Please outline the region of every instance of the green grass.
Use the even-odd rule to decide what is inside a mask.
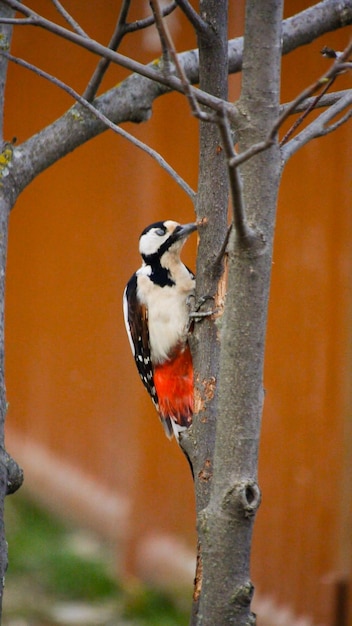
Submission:
[[[125,601],[124,616],[139,624],[145,626],[179,626],[188,624],[188,615],[178,607],[176,606],[174,601],[164,593],[148,588],[142,587],[137,591],[135,590],[131,596]]]
[[[186,626],[188,622],[187,612],[179,606],[179,602],[162,592],[139,584],[131,588],[127,588],[116,580],[109,565],[104,546],[93,538],[88,551],[80,549],[83,536],[83,545],[87,544],[87,534],[79,530],[66,526],[21,494],[7,498],[5,516],[6,535],[9,546],[9,566],[6,578],[4,613],[4,624],[12,624],[11,620],[6,622],[6,593],[11,597],[12,589],[16,589],[16,594],[22,588],[29,591],[30,600],[27,615],[22,600],[18,609],[18,617],[31,619],[27,622],[32,626],[58,623],[49,620],[48,615],[41,615],[41,611],[50,613],[50,608],[56,603],[80,602],[92,606],[113,606],[117,613],[113,622],[110,617],[106,624],[117,626],[121,624],[135,626]],[[16,601],[11,602],[11,619],[16,618]],[[22,593],[21,599],[26,597],[26,593]],[[103,626],[104,622],[100,621],[98,626]]]
[[[46,512],[29,500],[17,496],[11,502],[7,501],[5,520],[7,538],[9,545],[9,567],[7,577],[18,576],[31,576],[32,584],[44,590],[50,595],[67,599],[87,599],[92,600],[118,594],[118,584],[109,573],[103,560],[98,558],[85,558],[76,553],[71,544],[67,540],[69,530]]]

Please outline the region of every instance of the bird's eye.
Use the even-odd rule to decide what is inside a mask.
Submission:
[[[163,236],[165,233],[166,232],[165,229],[161,228],[157,228],[155,231],[158,236]]]

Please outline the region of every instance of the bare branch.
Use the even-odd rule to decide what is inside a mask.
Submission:
[[[192,112],[197,118],[206,121],[216,123],[219,128],[228,162],[228,167],[233,203],[234,225],[239,238],[247,243],[254,237],[254,233],[247,223],[246,218],[240,176],[237,165],[233,164],[233,160],[236,156],[234,150],[231,137],[231,133],[225,101],[216,116],[208,114],[200,110],[198,103],[194,96],[192,89],[180,63],[169,31],[161,16],[160,8],[158,0],[149,0],[151,5],[160,37],[162,46],[165,52],[168,52],[174,63],[180,78],[184,87],[184,91],[189,101]]]
[[[133,60],[126,56],[113,51],[92,39],[83,37],[43,17],[16,0],[3,0],[4,3],[31,18],[31,24],[42,28],[69,41],[85,48],[98,56],[102,56],[119,65],[129,70],[140,74],[152,80],[155,80],[179,91],[183,91],[179,81],[174,77],[167,78],[150,67]]]
[[[352,90],[348,90],[342,98],[323,113],[307,127],[285,145],[282,150],[282,156],[285,163],[299,148],[300,148],[311,140],[328,134],[333,131],[347,121],[352,115],[352,110],[347,111],[338,121],[333,124],[330,124],[331,120],[333,119],[348,107],[352,107]]]
[[[297,107],[304,101],[306,104],[308,97],[323,87],[322,95],[324,94],[326,85],[331,86],[335,79],[341,72],[341,68],[345,63],[345,59],[349,57],[352,49],[352,40],[345,49],[335,60],[331,67],[316,81],[311,85],[302,91],[290,104],[285,106],[274,125],[267,139],[252,145],[245,151],[235,156],[230,159],[230,167],[235,167],[251,158],[255,155],[269,148],[274,142],[277,134],[280,128],[289,115],[297,111]],[[286,135],[284,139],[290,136],[293,131],[298,125],[297,121]],[[317,101],[316,96],[310,103],[308,110],[310,112]],[[298,122],[301,123],[306,115],[300,117]],[[324,134],[328,134],[325,130]]]
[[[0,88],[0,152],[3,148],[4,134],[4,117],[5,97],[4,88]],[[1,40],[2,48],[6,51],[10,46],[13,30],[10,22],[8,25],[1,28]],[[0,74],[2,77],[2,81],[5,81],[4,77],[6,77],[8,61],[4,58],[0,58]],[[1,13],[11,20],[14,16],[14,12],[8,7],[3,7]],[[2,321],[1,314],[1,303],[0,306],[0,344],[1,342],[1,325]],[[0,415],[1,413],[1,371],[0,373]],[[1,263],[1,256],[2,242],[0,242],[0,265]],[[0,608],[1,606],[1,581],[0,583]],[[1,275],[0,277],[0,290],[1,288]],[[0,622],[1,620],[1,607],[0,609]],[[0,544],[1,542],[1,531],[0,533]],[[5,239],[2,241],[6,241],[6,237]],[[0,433],[1,431],[1,425],[0,427]]]
[[[187,0],[177,0],[177,4],[186,16],[192,25],[199,34],[206,35],[209,31],[209,27],[207,23],[203,21],[198,13],[193,8]]]
[[[117,64],[133,72],[157,82],[165,86],[166,90],[171,89],[184,94],[184,86],[181,80],[170,74],[167,76],[150,65],[144,65],[126,56],[116,52],[102,45],[96,41],[82,36],[44,18],[16,0],[1,0],[7,5],[27,15],[31,20],[31,25],[39,26],[65,39],[85,48],[95,54],[104,57]],[[199,102],[211,108],[218,109],[222,106],[222,100],[193,87],[192,91]],[[6,23],[7,19],[2,19],[0,23]]]
[[[57,10],[60,14],[73,29],[76,32],[80,35],[87,38],[89,37],[81,27],[68,12],[63,6],[59,0],[51,0]]]
[[[334,0],[324,0],[283,21],[283,54],[287,54],[299,47],[307,44],[323,34],[348,25],[352,23],[352,6],[350,0],[342,0],[338,3]],[[242,65],[243,37],[238,37],[228,42],[229,73],[235,73],[240,71]],[[130,32],[149,26],[153,23],[153,17],[149,16],[143,20],[138,20],[128,26]],[[197,83],[199,79],[198,72],[198,63],[188,64],[187,73],[191,84]],[[11,18],[1,18],[0,23],[14,23],[20,25],[38,25],[34,19],[25,20],[17,19],[13,22]],[[3,0],[3,3],[21,12],[24,7],[22,3],[9,0]],[[172,11],[175,7],[176,2],[172,2],[163,11],[165,15],[168,10]],[[196,58],[197,50],[190,51],[192,57]],[[85,45],[81,42],[74,41],[79,45]],[[32,14],[39,16],[32,11]]]
[[[163,21],[158,0],[150,0],[150,4],[153,10],[158,30],[162,38],[162,44],[166,45],[170,56],[175,66],[183,87],[183,91],[189,102],[192,112],[198,119],[202,119],[204,121],[210,121],[208,115],[200,110],[195,94],[195,90],[191,86],[180,62],[170,33],[164,21]]]
[[[17,25],[21,26],[22,25],[32,25],[34,21],[30,18],[1,18],[0,21],[1,24]]]
[[[335,76],[328,80],[320,93],[316,97],[311,99],[311,103],[303,112],[294,123],[286,133],[280,142],[280,146],[284,145],[289,139],[293,135],[294,131],[298,128],[311,111],[315,109],[319,103],[319,102],[331,86],[335,80]]]
[[[134,22],[126,24],[126,28],[128,32],[133,32],[147,28],[155,23],[154,16],[150,15],[140,20],[137,20]],[[161,13],[163,17],[165,17],[170,14],[176,9],[177,5],[176,1],[173,1],[161,9]]]
[[[333,124],[330,124],[330,125],[326,127],[326,133],[321,134],[328,134],[334,131],[337,129],[349,120],[352,116],[352,109],[349,110],[349,111]]]
[[[88,40],[66,29],[62,29],[70,40],[98,55],[105,56],[113,62],[127,61],[124,66],[136,73],[130,76],[118,86],[100,96],[97,103],[108,117],[118,123],[126,121],[138,122],[148,119],[153,102],[171,89],[184,93],[182,82],[175,76],[164,76],[156,64],[144,66],[112,51],[94,41]],[[69,112],[38,133],[35,138],[27,140],[20,148],[22,157],[21,162],[16,161],[17,175],[20,190],[27,186],[35,175],[86,141],[104,131],[104,125],[100,120],[92,118],[80,124],[79,131],[73,135],[70,131],[72,119]],[[316,15],[320,16],[320,5],[324,5],[324,22],[316,21],[314,12],[309,13],[309,22],[306,10],[283,22],[284,46],[285,54],[303,42],[297,35],[297,29],[304,34],[305,44],[317,35],[340,26],[343,14],[343,26],[352,22],[352,6],[349,0],[340,0],[339,7],[342,11],[337,11],[335,0],[324,0],[324,2],[313,6],[318,9]],[[177,55],[189,83],[196,83],[199,79],[199,59],[197,50],[192,50]],[[243,38],[238,38],[229,42],[229,71],[235,72],[241,69]],[[223,100],[193,87],[192,91],[198,102],[214,110],[221,110],[224,105]],[[268,142],[262,142],[250,148],[248,152],[236,156],[237,164],[268,147]],[[238,113],[236,108],[231,103],[226,103],[228,116],[231,121],[235,120]],[[37,20],[31,17],[41,18],[28,8],[26,24],[37,25]],[[3,4],[12,5],[20,12],[25,6],[15,0],[3,0]],[[33,163],[32,154],[39,142],[41,146],[41,156]],[[51,32],[56,33],[56,25],[49,22]],[[10,21],[10,17],[0,18],[0,23]],[[295,107],[306,106],[306,101]],[[149,78],[150,82],[145,83],[145,77]],[[324,96],[324,101],[333,96]],[[137,110],[134,103],[139,103]],[[286,104],[282,111],[287,111]]]
[[[276,132],[291,112],[293,112],[300,103],[323,87],[323,92],[324,94],[326,83],[330,87],[332,83],[341,70],[341,65],[349,55],[352,49],[352,40],[342,53],[336,58],[330,68],[318,79],[312,84],[302,91],[286,110],[279,116],[276,126]]]
[[[237,166],[233,164],[233,158],[236,156],[233,145],[228,117],[224,107],[223,111],[217,115],[217,122],[221,135],[223,145],[227,159],[230,185],[233,203],[233,219],[236,232],[239,238],[246,242],[249,239],[253,233],[247,222],[244,203],[241,180],[239,170]]]
[[[290,112],[295,109],[295,105],[298,104],[308,96],[314,93],[323,86],[321,93],[314,99],[308,108],[293,125],[283,139],[280,145],[283,145],[315,105],[330,87],[338,76],[346,71],[346,66],[350,65],[347,61],[352,51],[352,39],[349,44],[342,53],[338,53],[331,49],[326,47],[322,51],[323,55],[334,59],[334,62],[327,72],[312,85],[299,95],[280,117],[284,120]],[[311,139],[316,137],[325,135],[331,132],[348,120],[350,116],[348,112],[339,120],[335,124],[328,125],[328,122],[349,105],[351,94],[347,93],[346,98],[342,98],[326,112],[321,115],[296,137],[297,141],[291,140],[291,146],[289,150],[285,152],[285,160]]]
[[[170,58],[169,47],[166,35],[166,26],[164,26],[160,7],[157,1],[150,0],[149,3],[152,11],[159,37],[161,46],[163,63],[164,63],[164,70],[167,74],[171,72],[170,63]]]
[[[323,95],[320,99],[316,102],[316,97],[307,98],[295,107],[290,113],[293,114],[310,109],[311,105],[315,103],[315,108],[323,108],[328,107],[334,104],[351,90],[341,90],[332,93]],[[280,114],[287,110],[288,107],[291,107],[291,103],[286,103],[280,106]]]
[[[350,0],[344,0],[337,2],[334,0],[324,0],[313,4],[309,8],[286,19],[283,23],[283,53],[285,54],[297,48],[310,43],[317,38],[327,32],[330,32],[346,26],[351,23],[352,6]]]
[[[274,139],[272,138],[270,133],[268,139],[254,144],[249,148],[243,152],[239,154],[235,154],[230,160],[229,165],[232,169],[232,167],[236,167],[248,160],[257,154],[267,149],[274,143]]]
[[[91,102],[94,98],[98,90],[104,76],[109,66],[111,61],[105,57],[102,57],[99,61],[93,74],[90,79],[88,84],[82,96],[88,101]],[[130,0],[124,0],[120,12],[114,32],[107,47],[113,50],[117,49],[123,37],[126,33],[126,20],[130,4]]]
[[[334,62],[330,68],[317,81],[300,93],[296,99],[291,104],[294,110],[296,104],[299,104],[303,100],[310,96],[320,89],[322,90],[310,107],[304,112],[289,130],[281,142],[280,146],[287,141],[287,140],[306,117],[310,111],[314,109],[315,105],[319,100],[331,86],[338,75],[344,72],[345,63],[352,51],[352,39],[349,44],[342,53],[335,53]],[[290,107],[279,117],[280,127],[282,123],[291,112]]]
[[[128,33],[134,32],[148,27],[154,23],[154,16],[149,16],[146,18],[130,23],[126,22],[131,0],[124,0],[117,22],[114,32],[108,45],[108,48],[115,51],[117,50],[124,36]],[[108,58],[102,56],[95,70],[83,95],[88,101],[92,101],[96,94],[103,78],[111,62]],[[170,4],[163,8],[162,13],[163,16],[171,13],[176,7],[176,2],[171,2]]]
[[[343,0],[337,5],[335,0],[324,0],[324,1],[283,21],[283,53],[286,54],[300,46],[310,42],[323,33],[352,23],[352,6],[350,0]],[[92,40],[84,38],[47,20],[16,0],[3,0],[3,3],[25,14],[30,19],[15,22],[21,24],[38,25],[89,50],[95,54],[99,55],[130,70],[158,82],[161,86],[159,95],[170,89],[183,93],[184,89],[181,81],[175,76],[166,76],[149,66],[145,66],[113,51]],[[190,84],[199,82],[198,67],[198,53],[196,49],[182,54],[178,57]],[[228,45],[229,59],[229,72],[234,73],[240,71],[242,63],[243,38],[240,37],[230,41]],[[193,88],[194,94],[198,102],[216,110],[220,110],[222,106],[222,100]],[[154,18],[150,16],[144,20],[138,21],[128,26],[131,31],[139,27],[142,22],[144,27],[148,25],[148,21]],[[7,23],[10,18],[1,18],[0,23]],[[164,9],[172,10],[174,2]]]
[[[87,109],[98,119],[114,132],[125,138],[134,145],[145,152],[155,160],[175,181],[194,202],[196,193],[182,178],[165,160],[159,153],[114,123],[108,118],[92,104],[86,100],[73,89],[62,81],[39,68],[31,64],[4,51],[0,51],[0,55],[13,62],[23,67],[32,71],[41,77],[44,78],[67,93],[81,105]]]

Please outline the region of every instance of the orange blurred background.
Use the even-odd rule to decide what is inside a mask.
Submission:
[[[163,170],[146,155],[110,131],[72,153],[38,177],[22,194],[11,216],[6,303],[6,372],[8,401],[7,446],[25,470],[25,489],[62,515],[95,528],[115,545],[118,571],[143,577],[159,584],[192,584],[195,523],[192,483],[186,463],[175,442],[167,442],[152,405],[138,378],[124,329],[121,301],[124,285],[140,263],[137,240],[142,229],[152,221],[169,218],[183,222],[195,219],[191,202]],[[337,588],[350,586],[352,453],[350,416],[351,274],[351,187],[352,131],[350,122],[332,135],[309,144],[291,159],[284,173],[278,210],[265,372],[266,395],[260,461],[260,482],[264,498],[255,527],[252,576],[256,587],[259,626],[279,624],[280,610],[291,610],[285,623],[306,625],[346,626],[338,621]],[[197,183],[197,125],[181,95],[169,94],[154,103],[152,120],[140,126],[125,124],[128,130],[160,152],[195,190]],[[72,103],[68,96],[32,73],[10,65],[7,92],[6,139],[20,143],[62,114]],[[91,54],[38,29],[21,26],[15,32],[12,52],[64,80],[78,91],[84,90],[97,61]],[[283,101],[288,101],[326,70],[329,62],[318,54],[324,44],[341,50],[349,41],[346,29],[327,35],[283,59]],[[92,37],[106,44],[116,20],[116,2],[90,3],[89,10],[79,11],[73,0],[64,4]],[[128,36],[120,51],[145,62],[159,55],[158,39],[147,30]],[[168,20],[179,52],[196,46],[195,37],[183,18],[174,16]],[[243,26],[243,3],[230,3],[230,37],[241,34]],[[101,89],[108,89],[126,76],[126,71],[112,67]],[[188,242],[183,257],[189,266],[195,268],[195,241]],[[53,7],[43,0],[36,0],[36,10],[58,20]],[[287,15],[309,6],[309,2],[286,2]],[[232,98],[238,94],[240,77],[229,77]],[[349,77],[340,80],[336,89],[351,87]]]

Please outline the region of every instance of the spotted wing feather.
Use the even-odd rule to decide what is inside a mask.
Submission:
[[[137,297],[137,278],[135,274],[127,284],[124,296],[124,311],[125,323],[135,361],[141,380],[146,388],[158,411],[158,399],[154,384],[153,369],[151,358],[148,327],[147,311],[145,306],[140,304]]]
[[[173,435],[173,426],[171,418],[167,417],[161,417],[158,398],[154,382],[154,370],[151,358],[148,324],[148,313],[146,307],[138,302],[137,291],[137,277],[135,273],[128,283],[125,290],[124,297],[124,316],[126,328],[131,347],[140,377],[152,400],[161,419],[166,434],[170,439]]]

